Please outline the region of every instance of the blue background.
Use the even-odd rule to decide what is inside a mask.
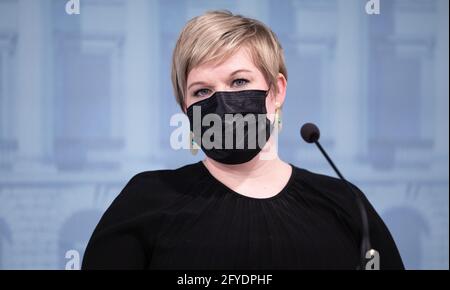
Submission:
[[[289,75],[287,97],[283,113],[283,130],[280,137],[280,155],[284,160],[313,171],[334,175],[317,149],[299,140],[299,128],[303,122],[312,121],[320,126],[324,145],[347,178],[361,188],[388,225],[398,245],[407,269],[448,269],[449,265],[449,66],[448,0],[381,0],[381,15],[368,15],[365,11],[366,0],[192,0],[188,1],[102,0],[81,0],[81,15],[65,14],[65,0],[0,0],[0,269],[64,269],[66,251],[74,249],[82,254],[92,231],[103,212],[131,177],[140,171],[176,167],[201,160],[202,155],[192,156],[188,150],[173,151],[169,145],[169,136],[174,129],[169,122],[171,115],[180,112],[173,95],[170,80],[170,57],[178,34],[188,19],[210,9],[226,9],[262,20],[277,33],[285,50]]]

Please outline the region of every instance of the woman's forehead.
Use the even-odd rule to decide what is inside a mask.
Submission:
[[[191,70],[188,75],[187,82],[189,86],[189,83],[197,81],[197,79],[214,78],[221,76],[228,76],[232,74],[237,71],[250,72],[257,72],[257,68],[254,64],[251,56],[246,49],[241,48],[227,58],[220,62],[209,62],[199,65]]]

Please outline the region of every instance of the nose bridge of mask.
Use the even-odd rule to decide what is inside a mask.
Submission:
[[[263,114],[267,113],[265,101],[267,95],[267,91],[261,90],[246,90],[244,91],[222,91],[216,92],[210,97],[195,103],[188,108],[188,116],[192,114],[194,106],[200,106],[202,110],[202,116],[211,113],[215,113],[221,116],[225,114],[248,113],[256,113]]]
[[[245,114],[249,113],[266,114],[266,106],[265,102],[266,98],[266,92],[257,90],[247,90],[249,91],[229,92],[215,92],[215,108],[210,108],[212,112],[213,112],[222,116],[225,114]]]
[[[199,106],[201,109],[201,119],[208,114],[216,114],[223,118],[225,114],[240,114],[244,115],[249,113],[260,114],[267,114],[266,105],[266,98],[269,92],[262,90],[245,90],[243,91],[222,91],[216,92],[208,98],[192,104],[187,110],[187,115],[191,122],[191,131],[193,128],[193,110],[195,106]]]

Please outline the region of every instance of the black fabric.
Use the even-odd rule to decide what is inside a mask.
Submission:
[[[258,113],[262,114],[266,113],[266,98],[269,91],[259,90],[245,90],[243,91],[218,91],[208,98],[204,99],[193,104],[187,108],[187,112],[188,116],[192,115],[192,110],[194,106],[199,106],[203,109],[201,110],[210,113],[212,112],[221,116],[230,113]]]
[[[201,148],[207,156],[221,163],[228,164],[239,164],[247,162],[254,158],[263,148],[272,133],[273,126],[267,117],[266,102],[268,91],[260,90],[244,90],[242,91],[218,91],[208,98],[204,99],[193,104],[187,109],[187,113],[190,123],[190,128],[194,135],[194,140]],[[203,126],[203,117],[213,114],[218,118],[214,121],[220,121],[222,125],[216,128],[213,121],[209,126]],[[211,149],[202,142],[202,140],[210,140],[215,143]],[[197,118],[194,113],[194,107],[199,107],[201,112]],[[227,146],[225,140],[227,136],[232,142]],[[237,116],[236,120],[232,118],[228,122],[226,116],[231,117]],[[238,113],[242,119],[239,121]],[[204,136],[207,131],[208,135]],[[241,136],[238,132],[242,132]]]
[[[103,216],[90,239],[83,261],[82,269],[318,269],[355,269],[359,262],[360,228],[360,217],[353,195],[345,191],[345,187],[339,179],[318,174],[293,166],[292,175],[283,190],[273,197],[260,199],[245,196],[231,190],[212,176],[201,161],[173,170],[162,170],[143,172],[133,177],[114,201]],[[380,252],[380,269],[404,269],[403,264],[396,246],[386,226],[364,195],[359,191],[367,208],[371,234],[372,246]]]

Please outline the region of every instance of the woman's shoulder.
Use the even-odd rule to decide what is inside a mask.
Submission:
[[[345,189],[345,185],[343,181],[339,178],[328,175],[321,173],[315,172],[310,170],[295,166],[293,166],[295,171],[296,178],[300,180],[305,185],[309,187],[318,189],[328,191],[336,192],[336,190],[341,191],[339,190]]]
[[[372,248],[377,249],[383,258],[381,264],[382,269],[405,269],[398,250],[390,232],[380,216],[362,191],[353,183],[349,182],[352,191],[348,189],[347,185],[341,179],[334,177],[309,171],[305,169],[296,168],[296,178],[303,187],[304,191],[311,199],[315,199],[321,206],[325,206],[336,214],[340,221],[344,222],[351,230],[355,235],[356,239],[359,240],[361,235],[361,214],[357,205],[357,198],[361,199],[368,217],[370,228],[370,233]]]
[[[195,180],[191,177],[191,172],[194,168],[196,164],[190,164],[174,169],[162,169],[140,172],[131,177],[123,188],[117,195],[106,211],[100,223],[101,225],[112,224],[128,220],[133,220],[138,219],[143,216],[156,215],[167,207],[181,196],[186,193],[186,188]]]
[[[196,175],[195,172],[197,164],[198,163],[189,164],[173,169],[162,169],[143,171],[136,174],[129,180],[118,196],[129,199],[136,199],[140,201],[152,200],[168,198],[172,197],[174,195],[183,193],[183,188],[186,189],[191,183],[195,182]]]
[[[329,203],[332,203],[332,206],[337,206],[347,209],[345,210],[355,211],[357,210],[355,200],[355,193],[367,203],[368,201],[363,192],[357,186],[350,182],[348,182],[353,191],[350,191],[344,181],[336,177],[293,166],[296,172],[295,177],[303,189],[308,193],[312,195],[315,199],[319,198]]]
[[[145,192],[151,190],[157,189],[162,189],[177,190],[181,188],[186,188],[186,185],[195,182],[198,176],[199,168],[199,163],[193,163],[174,168],[164,169],[160,169],[140,172],[134,175],[129,181],[125,187],[132,187]]]
[[[150,231],[154,236],[157,232],[168,208],[176,199],[183,184],[189,181],[188,175],[194,165],[187,165],[176,169],[164,169],[140,172],[130,179],[106,210],[96,227],[89,241],[83,261],[83,268],[127,267],[140,268],[144,265],[143,258],[147,252],[142,239],[142,233]],[[117,249],[125,249],[125,252],[116,253]]]

